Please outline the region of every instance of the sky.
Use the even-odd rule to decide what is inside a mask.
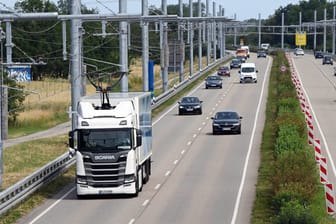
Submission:
[[[289,4],[298,4],[300,0],[256,0],[252,1],[246,0],[209,0],[210,4],[210,12],[213,13],[213,2],[217,3],[215,4],[218,12],[220,4],[224,10],[224,16],[228,18],[233,19],[235,15],[237,20],[244,20],[252,18],[258,19],[260,13],[261,19],[267,19],[270,15],[274,14],[275,10],[282,6],[283,7]],[[81,3],[85,5],[89,8],[98,8],[101,13],[118,13],[119,9],[118,2],[119,4],[119,0],[81,0]],[[122,0],[127,2],[127,12],[131,14],[141,14],[141,0]],[[9,8],[13,8],[14,4],[17,0],[0,0],[0,9],[5,8],[4,5]],[[153,5],[160,9],[162,0],[148,0],[148,5]],[[174,5],[178,4],[179,0],[167,0],[167,5],[174,4]],[[189,0],[181,0],[185,4],[189,4]],[[205,4],[207,0],[201,0],[201,2]],[[50,0],[56,3],[57,3],[57,0]],[[198,0],[192,0],[192,2],[198,2]]]

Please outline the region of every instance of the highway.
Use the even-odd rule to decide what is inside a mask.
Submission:
[[[223,89],[204,89],[204,82],[191,91],[188,95],[198,96],[203,102],[203,115],[177,116],[177,103],[153,119],[153,143],[152,174],[149,182],[145,185],[137,198],[123,196],[99,197],[80,200],[76,198],[74,184],[69,186],[25,217],[17,223],[49,223],[116,223],[120,224],[143,223],[226,223],[248,224],[255,194],[255,187],[259,162],[259,149],[264,122],[268,80],[272,61],[270,57],[257,59],[254,53],[248,61],[255,62],[258,70],[258,84],[239,84],[238,70],[231,70],[231,77],[223,77]],[[211,118],[215,112],[223,109],[234,109],[243,117],[241,135],[230,134],[222,135],[212,135]]]
[[[314,138],[321,141],[322,156],[327,158],[327,169],[329,182],[335,186],[336,169],[335,168],[336,154],[335,150],[336,146],[336,136],[335,129],[336,119],[335,115],[336,107],[336,77],[334,74],[334,66],[328,64],[322,65],[322,59],[316,59],[311,55],[307,54],[303,57],[297,56],[292,56],[296,72],[301,81],[306,100],[310,107],[311,114],[313,115],[313,128]]]

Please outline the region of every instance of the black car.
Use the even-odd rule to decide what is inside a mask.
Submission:
[[[237,56],[236,59],[240,60],[241,63],[245,63],[247,59],[246,57],[242,56]]]
[[[240,68],[241,66],[241,61],[237,59],[233,59],[230,64],[230,69],[235,68]]]
[[[215,116],[210,118],[213,120],[212,125],[212,130],[213,134],[224,133],[226,132],[233,133],[241,134],[241,122],[242,116],[240,116],[237,112],[229,110],[225,111],[216,112]]]
[[[324,55],[322,63],[324,66],[324,64],[328,64],[333,65],[333,59],[331,55]]]
[[[323,52],[321,51],[316,51],[314,55],[316,59],[319,58],[323,58],[324,56]]]
[[[265,51],[258,51],[257,54],[257,58],[263,57],[266,58],[267,54]]]
[[[211,88],[222,88],[222,78],[216,75],[212,75],[208,76],[205,80],[205,87],[206,89]]]
[[[202,102],[204,102],[198,99],[200,98],[193,96],[185,96],[187,97],[183,97],[178,103],[179,104],[178,111],[179,115],[188,114],[202,114]]]

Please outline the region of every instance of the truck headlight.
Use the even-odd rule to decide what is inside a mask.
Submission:
[[[81,176],[77,176],[76,180],[77,178],[77,184],[86,185],[88,184],[87,179],[86,177]]]
[[[133,174],[127,174],[129,175],[125,175],[124,180],[124,182],[125,184],[135,182],[135,175]]]

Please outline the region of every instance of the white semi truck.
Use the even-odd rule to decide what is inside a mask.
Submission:
[[[76,157],[76,185],[78,198],[88,195],[121,194],[130,194],[137,196],[143,185],[148,181],[151,174],[152,138],[151,103],[151,96],[149,92],[138,92],[112,93],[104,92],[82,97],[78,104],[77,111],[77,127],[73,130],[69,132],[69,148],[70,154]]]

